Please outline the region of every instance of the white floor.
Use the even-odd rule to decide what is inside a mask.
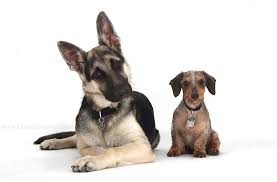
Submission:
[[[79,157],[77,149],[70,149],[55,151],[41,151],[37,145],[31,144],[38,136],[57,131],[49,129],[48,130],[28,129],[14,129],[2,128],[0,131],[1,144],[0,173],[0,182],[9,181],[59,181],[63,180],[70,181],[82,180],[99,181],[108,181],[112,180],[119,181],[151,181],[155,180],[202,181],[264,181],[268,182],[277,180],[276,172],[277,156],[277,139],[243,139],[235,141],[222,141],[222,152],[220,156],[214,157],[208,157],[204,159],[197,159],[188,155],[176,158],[169,158],[165,155],[171,143],[169,132],[161,132],[161,142],[157,150],[155,151],[157,158],[155,163],[117,168],[94,172],[86,173],[73,173],[70,167],[71,163]]]

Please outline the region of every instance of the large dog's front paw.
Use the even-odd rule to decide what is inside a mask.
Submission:
[[[43,150],[56,150],[57,148],[56,149],[57,143],[57,139],[51,139],[43,141],[40,145],[40,149]]]
[[[97,162],[95,157],[93,156],[85,156],[87,157],[83,157],[75,161],[71,167],[73,172],[88,172],[92,171],[99,170],[99,167],[97,166]]]

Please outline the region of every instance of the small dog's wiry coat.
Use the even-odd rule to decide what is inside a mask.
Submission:
[[[196,71],[191,71],[189,72],[181,73],[171,80],[170,84],[172,87],[173,92],[175,97],[178,96],[182,88],[183,92],[183,98],[180,104],[175,110],[173,115],[172,126],[172,145],[167,155],[170,157],[179,156],[186,153],[192,153],[196,157],[205,157],[207,153],[211,155],[217,155],[219,152],[220,140],[219,142],[218,134],[212,129],[208,111],[204,103],[204,99],[205,85],[211,94],[215,95],[215,79],[211,76],[204,72]],[[194,123],[190,124],[191,118],[193,118],[193,122]]]

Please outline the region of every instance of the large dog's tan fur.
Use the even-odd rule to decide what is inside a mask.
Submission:
[[[140,125],[139,125],[133,112],[125,113],[124,109],[127,110],[130,108],[131,98],[127,97],[121,104],[122,113],[118,113],[111,117],[107,123],[106,121],[104,129],[100,127],[97,120],[89,117],[89,113],[85,111],[79,112],[78,118],[81,118],[79,122],[80,127],[76,125],[76,135],[62,139],[54,139],[46,140],[40,144],[41,149],[59,149],[77,147],[82,157],[73,163],[72,168],[76,172],[80,172],[98,170],[113,167],[142,163],[153,162],[155,158],[148,140]],[[63,56],[70,68],[78,73],[81,79],[85,96],[93,101],[94,105],[92,109],[98,111],[104,108],[109,107],[114,108],[118,106],[118,103],[107,100],[101,91],[101,84],[93,80],[87,81],[83,66],[84,60],[88,60],[93,56],[97,56],[101,53],[108,50],[106,46],[101,45],[96,47],[87,53],[86,52],[67,42],[60,42],[58,45]],[[105,54],[93,63],[105,71],[111,69],[111,59],[118,59],[115,54],[111,52],[110,54]],[[128,79],[128,83],[130,80],[129,65],[124,61],[123,67],[122,76]],[[103,18],[104,23],[110,23],[107,19],[106,15],[104,13],[100,13],[98,18]],[[116,45],[112,45],[111,47],[116,50],[121,51],[119,42],[116,41]],[[112,39],[101,40],[106,37],[100,36],[99,42],[105,42]],[[114,32],[111,23],[110,31]],[[87,55],[86,59],[82,58]]]
[[[130,114],[122,121],[116,121],[110,122],[107,128],[107,132],[103,133],[95,123],[91,121],[91,129],[92,133],[86,134],[75,135],[71,137],[63,139],[53,139],[44,141],[41,145],[42,148],[56,149],[71,148],[77,146],[83,158],[77,160],[73,165],[79,165],[80,168],[84,167],[83,165],[89,166],[94,170],[98,170],[110,167],[114,167],[148,162],[153,162],[155,158],[149,143],[146,137],[141,128],[135,119],[134,115]],[[100,138],[101,134],[104,138]]]
[[[73,163],[73,166],[77,166],[80,168],[88,167],[92,170],[98,170],[106,168],[113,167],[136,164],[139,163],[153,162],[155,158],[150,145],[144,133],[136,120],[134,115],[130,114],[123,120],[117,120],[117,118],[109,122],[104,133],[95,122],[91,121],[90,124],[90,130],[93,132],[85,133],[81,133],[68,138],[60,139],[51,139],[43,142],[40,147],[43,149],[53,149],[51,150],[77,147],[79,150],[82,157]],[[103,108],[109,106],[116,107],[118,103],[113,103],[105,99],[99,90],[97,84],[93,80],[90,83],[86,83],[86,86],[83,86],[85,92],[95,103],[98,107]],[[80,74],[81,79],[85,77]]]

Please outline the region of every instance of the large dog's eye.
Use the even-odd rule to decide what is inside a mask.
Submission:
[[[122,61],[116,60],[117,61],[113,61],[113,66],[112,66],[115,71],[121,70],[123,64]]]
[[[199,79],[199,84],[204,87],[205,85],[205,81],[206,80],[202,79],[200,81]]]
[[[101,79],[105,77],[105,73],[101,70],[98,68],[97,68],[93,74],[92,78],[93,76],[93,79]]]

